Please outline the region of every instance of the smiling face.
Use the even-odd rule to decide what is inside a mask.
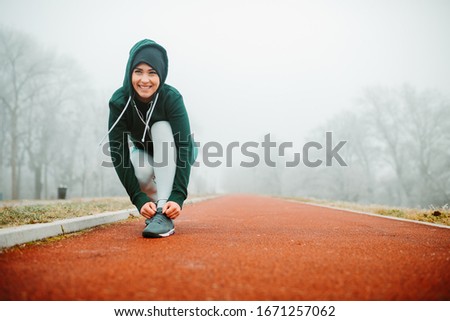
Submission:
[[[139,100],[146,103],[150,102],[152,96],[157,90],[160,84],[160,80],[158,75],[152,67],[145,63],[140,63],[133,69],[131,82],[134,89],[137,95]]]

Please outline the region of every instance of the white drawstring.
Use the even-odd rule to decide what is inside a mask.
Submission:
[[[98,145],[99,147],[102,144],[105,139],[117,124],[122,117],[125,112],[125,111],[130,103],[131,99],[131,95],[129,99],[128,97],[128,100],[126,104],[116,121],[111,127],[106,134],[102,139]]]
[[[148,130],[149,132],[149,124],[151,117],[156,105],[159,95],[159,93],[158,92],[155,98],[154,102],[152,102],[150,108],[147,112],[146,119],[145,127],[141,141],[144,142],[145,140],[145,135]]]
[[[146,118],[145,127],[141,141],[144,142],[145,140],[145,133],[150,130],[149,129],[149,123],[153,112],[157,102],[159,96],[159,92],[157,94],[154,101],[152,102],[150,107],[148,111],[147,110]],[[125,112],[133,96],[129,96],[129,98],[126,104],[121,113],[115,122],[111,127],[109,130],[102,139],[99,144],[100,147],[101,145],[106,138],[117,124],[120,120]]]

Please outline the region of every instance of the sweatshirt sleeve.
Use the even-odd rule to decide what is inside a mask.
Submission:
[[[169,122],[171,126],[177,151],[177,164],[172,191],[169,200],[178,203],[182,207],[184,202],[188,195],[187,191],[192,163],[193,163],[193,144],[190,126],[189,118],[181,95],[178,93],[174,98],[172,102],[169,102],[168,115]]]
[[[116,171],[119,178],[130,198],[131,202],[135,205],[139,212],[144,204],[151,201],[149,197],[140,189],[139,183],[135,175],[134,170],[130,158],[130,153],[128,143],[127,114],[126,111],[117,124],[109,134],[109,142],[111,158]],[[116,106],[112,100],[109,103],[110,112],[109,117],[109,130],[115,122],[121,113],[121,108]]]

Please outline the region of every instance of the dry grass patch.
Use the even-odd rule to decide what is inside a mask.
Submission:
[[[368,205],[339,201],[332,201],[310,198],[293,198],[296,200],[307,203],[311,203],[345,209],[382,215],[407,219],[431,223],[450,226],[450,209],[448,205],[441,207],[436,207],[432,206],[428,209],[413,208],[393,207],[378,205]]]
[[[28,224],[45,223],[57,220],[98,214],[104,212],[115,211],[132,208],[134,207],[128,198],[117,197],[115,198],[79,199],[62,201],[44,202],[41,204],[20,205],[4,203],[0,210],[0,228],[16,226]]]

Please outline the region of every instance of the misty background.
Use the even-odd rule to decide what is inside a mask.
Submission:
[[[189,190],[190,194],[233,193],[258,193],[274,195],[313,197],[356,202],[420,207],[443,206],[450,201],[450,39],[450,2],[445,0],[365,1],[350,0],[282,1],[112,1],[0,0],[0,194],[2,199],[55,199],[59,185],[67,186],[69,198],[127,195],[113,168],[101,166],[108,158],[98,144],[107,131],[109,97],[122,84],[129,48],[144,37],[155,40],[167,49],[169,57],[169,74],[166,82],[181,91],[188,111],[195,139],[200,145],[199,166],[193,168]],[[209,142],[219,142],[225,149],[230,143],[261,142],[268,133],[275,143],[292,142],[294,146],[283,156],[273,147],[270,158],[278,164],[273,168],[262,162],[256,167],[246,168],[239,165],[245,157],[238,149],[234,149],[232,166],[226,166],[226,158],[221,158],[222,166],[211,168],[202,163],[202,146]],[[340,166],[335,160],[331,166],[308,167],[301,163],[293,168],[285,165],[309,141],[319,142],[325,147],[325,132],[332,132],[334,145],[341,141],[348,141],[339,153],[348,166]],[[311,160],[324,159],[324,150],[310,154]],[[263,157],[264,150],[252,149]]]

